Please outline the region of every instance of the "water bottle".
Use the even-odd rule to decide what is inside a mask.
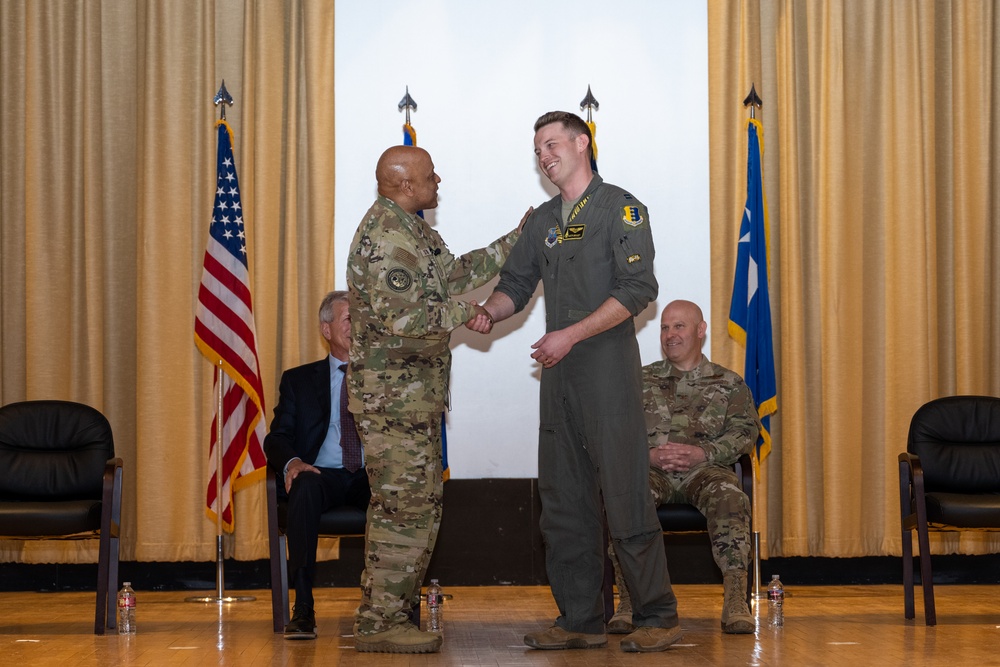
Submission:
[[[783,586],[777,574],[774,574],[768,588],[768,597],[769,623],[771,627],[783,627],[783,609],[784,593]]]
[[[129,582],[124,582],[122,589],[118,592],[117,599],[117,625],[118,633],[124,635],[131,635],[136,633],[136,598],[135,593]]]
[[[443,633],[443,593],[437,579],[431,579],[430,585],[427,590],[426,598],[428,614],[427,631],[438,633]]]

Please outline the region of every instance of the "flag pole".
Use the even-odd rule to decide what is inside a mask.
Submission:
[[[766,596],[762,592],[760,544],[760,534],[757,521],[758,511],[759,493],[754,492],[753,497],[753,504],[751,508],[753,567],[753,600],[761,600]],[[750,119],[755,119],[755,112],[757,108],[762,108],[762,101],[755,89],[755,85],[752,83],[750,92],[743,102],[744,108],[749,107],[750,113]],[[752,456],[752,465],[756,468],[753,472],[755,480],[759,478],[759,462],[756,456]]]
[[[216,398],[216,435],[215,444],[216,466],[216,501],[217,505],[216,518],[217,533],[216,538],[216,596],[192,596],[184,599],[188,602],[235,602],[256,600],[255,596],[226,596],[224,589],[224,533],[222,521],[223,509],[222,503],[223,449],[223,360],[219,359],[216,368],[215,378]],[[226,120],[226,106],[235,103],[227,90],[223,80],[220,88],[213,100],[214,105],[220,106],[220,120]]]
[[[598,172],[597,163],[596,126],[593,120],[592,113],[595,110],[599,110],[599,103],[593,94],[589,83],[587,93],[580,103],[580,111],[586,110],[586,123],[590,130],[591,134],[591,167],[594,172]]]
[[[411,96],[410,96],[407,85],[405,89],[405,94],[397,106],[400,111],[405,111],[405,123],[408,127],[411,121],[410,114],[410,109],[417,110],[417,104]]]

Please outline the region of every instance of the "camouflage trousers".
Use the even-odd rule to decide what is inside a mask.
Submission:
[[[419,602],[420,590],[438,534],[442,513],[441,412],[431,413],[381,414],[365,413],[356,419],[364,447],[366,464],[371,490],[371,501],[367,514],[365,553],[365,568],[361,576],[362,600],[356,613],[355,634],[374,634],[408,622],[410,609]]]
[[[717,466],[701,466],[685,474],[668,473],[656,468],[650,468],[649,480],[651,492],[656,505],[671,503],[688,503],[693,505],[705,516],[714,560],[723,573],[733,569],[746,571],[749,565],[751,508],[748,497],[739,487],[737,478],[732,468]],[[625,587],[614,551],[609,544],[609,552],[615,568],[616,583],[623,599]]]

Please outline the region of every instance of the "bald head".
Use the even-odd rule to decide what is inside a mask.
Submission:
[[[704,321],[702,310],[698,305],[690,301],[684,300],[674,300],[665,307],[661,317],[661,321],[665,320],[668,316],[673,317],[683,317],[697,323]]]
[[[386,150],[379,159],[376,168],[376,178],[379,194],[392,200],[409,213],[413,214],[420,210],[437,207],[437,185],[441,180],[434,171],[433,163],[429,154],[424,149],[412,146],[393,146]]]
[[[684,300],[677,300],[669,303],[664,309],[661,316],[661,333],[660,337],[662,350],[665,356],[674,366],[683,371],[693,370],[702,360],[701,347],[707,331],[707,324],[704,320],[702,310],[695,303]]]

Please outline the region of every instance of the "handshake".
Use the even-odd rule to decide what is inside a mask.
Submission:
[[[473,306],[475,313],[473,317],[465,323],[466,328],[479,333],[488,334],[490,333],[494,324],[494,317],[483,306],[478,304],[475,300],[469,303]]]

